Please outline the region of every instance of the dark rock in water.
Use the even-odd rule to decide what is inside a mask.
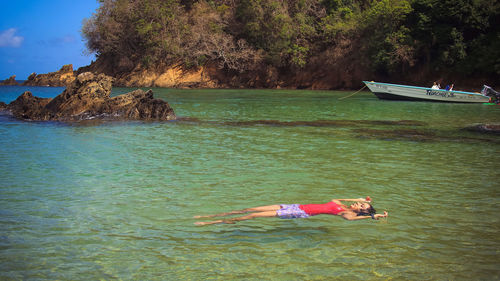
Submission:
[[[10,103],[6,108],[11,111],[13,115],[17,118],[24,119],[43,120],[45,119],[39,119],[34,116],[39,116],[41,112],[45,111],[44,107],[49,103],[51,99],[45,98],[34,97],[31,92],[27,91],[21,95],[14,101]]]
[[[496,134],[500,135],[500,124],[474,124],[476,125],[472,125],[465,128],[463,129],[465,130],[473,132],[483,133],[492,134]]]
[[[28,78],[23,84],[29,86],[44,86],[61,87],[70,85],[74,81],[76,77],[73,68],[72,64],[67,64],[69,65],[65,65],[58,71],[45,74],[40,74],[32,73]]]
[[[52,99],[35,97],[29,92],[24,93],[6,107],[6,109],[11,111],[14,116],[21,119],[34,120],[76,121],[93,119],[118,120],[172,120],[176,119],[175,113],[168,103],[160,99],[155,99],[151,90],[145,92],[141,90],[137,90],[126,94],[110,98],[112,83],[112,78],[103,74],[95,75],[89,72],[86,72],[79,75],[70,86],[69,86],[59,95]]]
[[[12,75],[10,78],[1,82],[0,81],[0,85],[11,85],[16,86],[14,85],[19,85],[19,84],[16,80],[16,75]]]

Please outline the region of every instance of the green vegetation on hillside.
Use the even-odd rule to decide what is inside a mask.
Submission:
[[[127,70],[139,65],[147,67],[177,63],[190,67],[213,63],[228,71],[249,72],[265,65],[289,72],[296,72],[331,65],[341,58],[349,58],[356,62],[363,62],[363,66],[380,75],[410,75],[414,73],[453,72],[468,75],[496,77],[500,74],[500,2],[488,0],[155,0],[101,0],[99,10],[84,23],[82,30],[89,50],[96,53],[98,57],[113,61],[117,68]]]

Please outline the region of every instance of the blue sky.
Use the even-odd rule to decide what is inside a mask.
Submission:
[[[80,0],[76,1],[60,0],[35,0],[31,1],[21,0],[13,0],[9,1],[2,1],[0,12],[0,80],[6,79],[15,74],[17,80],[24,80],[33,72],[38,74],[58,71],[64,64],[73,64],[74,70],[91,63],[95,56],[86,54],[86,47],[80,32],[83,19],[91,17],[96,11],[99,5],[98,0]]]

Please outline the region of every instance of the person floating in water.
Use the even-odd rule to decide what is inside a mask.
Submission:
[[[202,216],[196,216],[193,218],[208,218],[238,214],[251,213],[244,216],[234,218],[204,222],[196,222],[195,225],[205,225],[223,223],[234,223],[238,221],[264,217],[278,217],[283,219],[304,218],[322,214],[326,214],[340,216],[347,220],[357,220],[370,218],[375,219],[388,216],[388,214],[385,210],[383,214],[377,214],[371,203],[370,197],[366,197],[366,199],[361,198],[355,199],[336,199],[324,204],[288,204],[261,206],[212,215]],[[345,201],[356,202],[348,207],[341,203],[341,201]]]

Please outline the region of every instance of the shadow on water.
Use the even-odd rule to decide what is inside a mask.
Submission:
[[[171,229],[165,232],[148,235],[133,233],[121,233],[117,232],[103,233],[100,235],[120,240],[132,242],[145,241],[161,241],[166,244],[215,244],[219,245],[245,243],[273,243],[287,241],[291,240],[296,241],[321,241],[321,237],[330,236],[333,230],[327,227],[319,227],[301,226],[297,223],[290,224],[289,222],[284,222],[287,224],[275,225],[238,225],[238,226],[222,224],[209,226],[195,226],[187,236],[184,229]]]
[[[273,243],[289,240],[302,240],[313,241],[331,233],[331,229],[324,227],[302,227],[294,225],[295,226],[287,226],[279,227],[281,226],[265,227],[249,227],[227,228],[216,230],[210,227],[200,233],[204,236],[207,235],[211,236],[215,235],[214,239],[209,239],[210,243],[221,244],[231,244],[243,242]]]

